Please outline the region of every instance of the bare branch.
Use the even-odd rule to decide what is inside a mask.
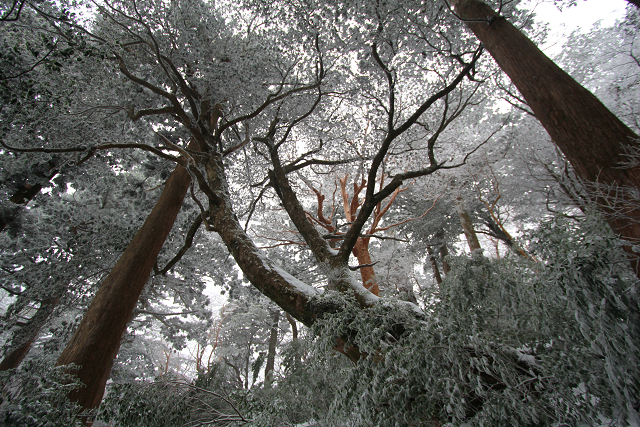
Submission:
[[[378,262],[374,262],[374,263],[358,265],[359,266],[349,266],[349,269],[352,271],[356,271],[362,268],[375,266]]]
[[[173,107],[168,106],[162,108],[152,109],[154,108],[148,109],[142,109],[135,113],[132,106],[127,112],[128,117],[134,122],[145,116],[153,115],[170,114],[176,114],[179,112]]]
[[[387,130],[389,134],[393,133],[393,123],[395,112],[395,85],[394,78],[392,73],[384,63],[380,57],[378,51],[377,43],[373,43],[372,48],[372,53],[374,58],[376,62],[383,71],[386,77],[388,86],[389,94],[389,104],[387,112],[388,117]],[[378,29],[378,33],[382,33],[382,24],[380,24]]]
[[[27,0],[14,0],[13,5],[12,5],[10,10],[6,12],[4,16],[0,17],[0,22],[4,22],[17,21],[19,18],[25,2]],[[18,7],[15,17],[10,17],[16,7],[17,5]]]
[[[133,82],[142,86],[161,96],[170,101],[174,108],[177,115],[181,120],[185,126],[189,126],[189,119],[182,107],[176,96],[132,74],[128,69],[125,62],[118,54],[114,54],[118,62],[120,71]]]
[[[167,317],[168,316],[174,316],[190,314],[195,313],[195,311],[186,311],[174,313],[153,312],[151,311],[137,309],[133,311],[137,314],[146,314],[154,316],[154,317],[159,316]]]
[[[185,242],[181,249],[177,253],[167,264],[164,268],[157,273],[164,276],[184,255],[191,246],[192,246],[194,237],[196,233],[202,224],[203,220],[203,215],[199,213],[194,220],[185,238]]]
[[[43,63],[46,59],[55,49],[57,47],[58,41],[56,41],[54,45],[44,57],[40,60],[35,63],[28,69],[24,71],[17,74],[17,75],[1,78],[0,77],[0,81],[14,79],[22,76],[30,72],[36,68],[39,64]],[[0,18],[0,22],[4,20]],[[22,4],[21,7],[22,9]]]
[[[4,141],[0,140],[0,145],[9,150],[17,152],[44,153],[68,153],[79,152],[77,153],[87,152],[88,156],[77,163],[81,164],[97,150],[105,150],[117,148],[135,148],[151,152],[161,157],[184,166],[187,162],[183,159],[165,153],[160,149],[145,144],[135,143],[111,143],[94,146],[87,146],[60,148],[46,148],[42,147],[28,148],[22,148],[9,146]]]

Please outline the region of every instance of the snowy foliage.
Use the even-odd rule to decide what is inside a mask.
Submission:
[[[188,169],[192,183],[122,337],[98,419],[119,426],[173,426],[228,425],[283,426],[510,425],[529,426],[594,425],[602,416],[623,427],[637,421],[640,401],[638,282],[621,243],[592,208],[592,198],[522,103],[508,110],[501,98],[514,99],[494,63],[444,3],[335,1],[209,1],[115,0],[74,4],[25,1],[19,20],[0,21],[0,285],[9,302],[0,320],[4,358],[28,340],[30,352],[21,367],[1,374],[0,419],[8,425],[74,425],[78,409],[63,397],[76,385],[67,372],[50,366],[70,339],[100,285],[157,201],[177,161]],[[638,12],[632,9],[614,29],[595,28],[590,35],[573,35],[559,61],[633,128],[638,130]],[[381,293],[378,298],[361,285],[353,246],[339,259],[350,229],[364,233],[374,221],[369,213],[388,207],[368,248]],[[484,248],[468,253],[457,206],[465,208]],[[349,177],[349,185],[370,181],[352,201],[354,218],[348,221],[338,181]],[[500,12],[531,33],[532,26],[515,2],[507,2]],[[273,330],[277,349],[272,382],[265,373]],[[210,304],[214,292],[228,299],[220,311]],[[54,302],[43,320],[32,314]],[[271,324],[281,307],[290,314]],[[196,141],[202,145],[199,153],[185,147]],[[331,216],[330,233],[319,219]],[[12,6],[3,0],[0,16]]]
[[[71,389],[76,389],[82,385],[76,382],[72,375],[60,368],[52,368],[51,360],[26,361],[18,370],[11,370],[0,373],[1,392],[0,397],[0,419],[5,426],[43,427],[70,426],[81,426],[82,422],[77,415],[81,413],[81,409],[77,404],[69,402],[66,395]]]

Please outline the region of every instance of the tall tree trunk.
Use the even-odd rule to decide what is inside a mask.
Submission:
[[[92,409],[99,405],[104,393],[104,389],[120,345],[121,338],[131,317],[136,304],[161,249],[176,219],[191,181],[189,173],[181,166],[177,166],[165,184],[163,191],[155,206],[116,264],[101,285],[74,335],[57,361],[57,365],[65,365],[73,363],[80,366],[77,374],[84,387],[70,393],[69,397],[85,408]]]
[[[270,336],[268,346],[268,350],[265,371],[265,386],[270,387],[273,380],[273,375],[275,363],[276,349],[278,338],[278,327],[280,316],[280,311],[276,308],[272,313],[272,322],[270,330]]]
[[[34,315],[20,330],[15,333],[0,365],[0,371],[17,368],[29,351],[33,343],[38,336],[41,329],[47,321],[52,313],[59,300],[58,296],[45,299],[41,302],[40,306]]]
[[[470,250],[472,252],[476,250],[481,249],[477,235],[473,226],[473,223],[469,214],[464,205],[464,202],[460,196],[457,196],[455,202],[456,210],[459,216],[462,227]]]
[[[610,227],[623,238],[635,243],[640,242],[640,208],[637,198],[632,197],[633,190],[640,188],[640,167],[621,167],[626,155],[639,151],[638,136],[616,117],[592,94],[578,83],[541,52],[532,41],[505,19],[480,0],[451,0],[456,12],[464,19],[484,20],[488,22],[465,22],[470,29],[485,46],[503,71],[508,75],[554,142],[569,160],[579,177],[591,183],[595,190],[600,185],[607,187],[602,196],[595,198],[601,204]],[[632,264],[640,277],[639,265],[635,257]],[[615,200],[605,196],[609,190],[617,195]]]

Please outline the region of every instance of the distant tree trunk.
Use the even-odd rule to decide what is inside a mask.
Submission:
[[[25,205],[39,193],[42,188],[41,184],[32,185],[28,184],[24,184],[23,186],[19,188],[13,196],[11,196],[9,200],[13,203],[18,204],[23,204]],[[6,229],[9,224],[13,221],[18,214],[18,212],[14,212],[13,214],[8,216],[4,218],[0,218],[0,232]],[[18,206],[15,210],[19,211]]]
[[[270,336],[269,340],[267,357],[265,371],[265,386],[270,387],[273,380],[273,375],[275,363],[276,349],[278,338],[278,327],[280,316],[280,312],[278,308],[272,312],[272,322],[270,332]]]
[[[428,257],[430,262],[433,273],[437,284],[441,284],[442,283],[442,279],[437,262],[436,254],[434,252],[432,247],[431,246],[427,246]]]
[[[33,343],[38,336],[40,331],[49,318],[58,302],[60,297],[52,297],[46,299],[41,302],[40,306],[34,316],[18,331],[14,335],[11,339],[11,343],[8,347],[2,362],[0,362],[0,371],[17,368],[21,362],[28,353]]]
[[[290,323],[292,331],[292,343],[294,347],[295,352],[294,353],[294,362],[296,367],[299,367],[301,362],[301,357],[300,350],[297,346],[298,340],[298,331],[297,324],[294,318],[290,314],[285,312],[286,318],[289,323]]]
[[[77,374],[84,387],[70,393],[69,397],[80,404],[84,408],[91,409],[98,406],[103,396],[106,383],[120,346],[120,342],[141,293],[161,249],[175,221],[191,181],[188,171],[181,166],[177,166],[165,184],[163,191],[155,206],[114,267],[100,286],[78,328],[58,360],[56,365],[65,365],[73,363],[80,366]]]
[[[470,250],[472,252],[476,250],[481,249],[477,235],[473,226],[473,223],[469,214],[464,205],[464,202],[460,196],[457,196],[455,202],[456,210],[459,216],[462,227]]]
[[[510,234],[502,224],[497,221],[497,217],[493,216],[490,211],[491,216],[489,216],[484,220],[485,224],[489,230],[489,235],[494,238],[506,244],[511,251],[520,256],[527,259],[534,259],[524,250],[517,245]],[[497,252],[497,245],[496,250]]]
[[[539,50],[534,43],[509,22],[479,0],[451,0],[455,10],[462,18],[470,20],[465,23],[484,45],[504,72],[508,75],[554,142],[569,160],[579,177],[592,184],[594,191],[601,185],[607,187],[596,200],[602,207],[608,222],[614,232],[633,243],[640,242],[640,207],[637,199],[631,194],[640,187],[640,166],[621,167],[626,155],[639,152],[638,136],[616,117],[592,94],[578,83]],[[640,265],[636,256],[632,264],[640,278]],[[615,200],[611,200],[608,190],[615,194]],[[484,19],[488,22],[476,22]],[[632,253],[629,246],[627,252]]]
[[[37,195],[43,187],[42,183],[31,184],[24,182],[9,199],[12,203],[20,205],[25,205]],[[30,173],[32,179],[35,175],[35,179],[40,180],[45,179],[49,181],[59,173],[59,160],[54,158],[45,163],[39,163],[32,165],[32,169]],[[15,217],[17,213],[12,216],[3,218],[0,217],[0,233],[4,230]],[[47,169],[44,171],[42,170],[43,166]]]
[[[438,249],[438,253],[440,253],[440,259],[442,262],[442,271],[447,278],[447,274],[451,271],[451,267],[449,266],[449,262],[447,262],[447,257],[449,254],[449,250],[447,247],[447,243],[444,239],[444,229],[442,229],[436,234],[436,238],[440,241],[440,246]]]

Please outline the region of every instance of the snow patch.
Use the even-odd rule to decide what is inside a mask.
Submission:
[[[271,264],[270,269],[277,273],[289,283],[291,287],[295,289],[300,293],[305,295],[309,298],[320,296],[321,291],[303,282],[275,265]]]

